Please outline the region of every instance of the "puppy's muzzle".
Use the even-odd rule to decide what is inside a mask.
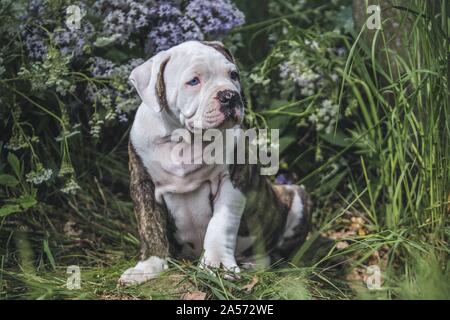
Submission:
[[[239,111],[242,107],[242,100],[240,96],[239,92],[231,90],[224,90],[217,93],[217,98],[220,103],[220,110],[224,115],[226,119],[233,119],[238,120],[240,113]]]

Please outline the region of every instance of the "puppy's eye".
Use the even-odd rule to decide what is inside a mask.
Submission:
[[[192,79],[185,84],[192,86],[195,86],[199,84],[200,84],[200,79],[197,77],[196,77]]]
[[[237,81],[239,79],[239,75],[237,71],[232,71],[230,74],[230,78],[235,81]]]

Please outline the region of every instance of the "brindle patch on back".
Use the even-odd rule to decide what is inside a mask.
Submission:
[[[280,194],[285,194],[292,193],[291,205],[290,208],[292,208],[293,197],[298,195],[301,201],[302,205],[302,210],[300,219],[297,221],[295,221],[295,226],[292,230],[292,234],[288,237],[283,237],[281,242],[273,253],[272,258],[276,260],[290,258],[306,239],[306,238],[311,226],[312,204],[311,198],[304,188],[295,186],[295,190],[287,189],[288,186],[279,186],[280,188]],[[283,187],[285,190],[283,191]]]
[[[233,185],[244,193],[247,200],[239,231],[239,236],[255,236],[257,240],[254,247],[243,253],[247,256],[254,254],[263,254],[271,256],[272,261],[289,258],[292,254],[305,240],[310,227],[310,217],[312,204],[309,196],[303,188],[283,185],[273,185],[267,176],[260,175],[260,166],[257,164],[252,165],[248,164],[235,164],[230,167],[230,174]],[[288,214],[293,207],[293,203],[295,195],[299,195],[303,208],[302,216],[293,230],[293,235],[283,241],[283,246],[279,246],[280,240],[284,233],[286,226]]]
[[[256,246],[244,253],[244,255],[261,254],[269,255],[271,251],[275,249],[280,235],[283,231],[286,221],[289,207],[279,199],[267,177],[260,175],[259,165],[240,165],[236,164],[231,167],[231,177],[233,185],[244,193],[246,197],[246,207],[241,222],[239,232],[239,236],[254,236],[257,240]]]

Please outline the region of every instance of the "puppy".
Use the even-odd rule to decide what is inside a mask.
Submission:
[[[178,161],[174,156],[174,149],[185,147],[186,141],[173,140],[175,130],[184,129],[193,134],[209,129],[221,130],[243,126],[244,102],[237,66],[231,53],[219,42],[205,42],[189,41],[159,53],[132,71],[130,78],[142,100],[132,127],[129,146],[129,161],[131,176],[131,194],[135,207],[141,243],[141,260],[136,266],[125,271],[118,281],[123,284],[142,283],[156,276],[167,267],[167,257],[194,259],[200,258],[203,268],[222,267],[230,272],[240,272],[238,264],[253,263],[258,260],[270,263],[278,259],[287,258],[305,239],[309,228],[311,209],[311,199],[302,187],[285,185],[272,185],[268,179],[260,173],[258,164],[206,164],[201,161]]]

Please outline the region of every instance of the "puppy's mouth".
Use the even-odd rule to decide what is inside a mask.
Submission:
[[[220,111],[224,116],[224,122],[230,122],[234,125],[240,123],[242,120],[242,111],[243,107],[241,103],[238,103],[232,106],[226,106],[222,105],[221,104]]]
[[[219,129],[219,130],[232,128],[236,125],[241,123],[243,118],[243,108],[242,104],[237,104],[232,107],[228,106],[224,107],[223,105],[217,108],[217,106],[211,108],[203,115],[201,120],[194,120],[193,118],[186,121],[186,127],[189,131],[193,132],[196,130]]]

